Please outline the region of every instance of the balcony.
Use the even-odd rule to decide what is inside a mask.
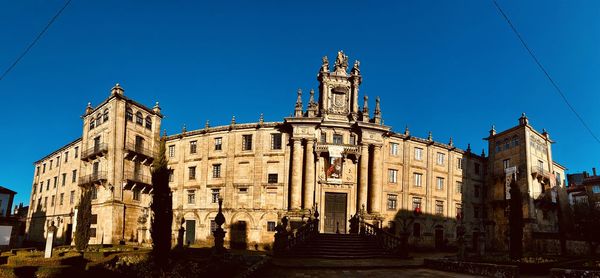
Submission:
[[[123,174],[125,174],[125,179],[127,182],[125,186],[126,189],[128,189],[132,190],[136,188],[141,188],[142,191],[148,190],[148,192],[151,190],[152,186],[152,180],[151,176],[147,175],[144,175],[140,173],[136,173],[132,171],[127,171]]]
[[[101,171],[99,172],[93,173],[89,175],[81,176],[79,177],[78,184],[79,186],[83,186],[97,184],[101,184],[101,183],[106,181],[108,176],[108,175],[107,171]]]
[[[133,143],[126,143],[125,148],[125,158],[134,161],[138,161],[145,165],[149,165],[153,161],[155,154],[154,150],[149,148],[144,147],[141,145]]]
[[[360,156],[362,147],[360,145],[342,144],[317,143],[316,142],[315,148],[315,152],[318,154],[325,153],[329,152],[329,148],[330,146],[341,147],[343,148],[342,154],[345,156],[349,155],[353,155],[358,159]]]
[[[541,181],[546,180],[549,182],[553,177],[553,175],[548,171],[539,166],[533,166],[531,170],[531,173],[534,178],[536,178]]]
[[[108,152],[108,145],[105,143],[100,143],[98,144],[97,144],[92,147],[82,151],[81,156],[81,160],[84,161],[88,161],[93,160],[98,157],[102,157],[104,155]]]

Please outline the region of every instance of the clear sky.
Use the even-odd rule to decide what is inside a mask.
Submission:
[[[126,95],[149,106],[159,100],[165,116],[163,127],[170,134],[179,132],[184,123],[189,130],[203,127],[207,119],[213,125],[228,124],[234,114],[238,123],[257,121],[262,111],[266,121],[280,121],[293,111],[297,88],[317,88],[316,76],[323,56],[327,54],[332,62],[338,50],[343,49],[351,61],[360,59],[363,78],[361,94],[380,96],[384,122],[400,133],[407,124],[413,135],[424,137],[432,130],[434,139],[445,143],[452,136],[456,145],[464,150],[469,142],[476,153],[488,147],[484,139],[493,123],[499,131],[515,126],[521,113],[525,111],[536,130],[547,129],[554,141],[553,158],[574,173],[599,166],[600,146],[577,120],[535,65],[490,1],[148,1],[88,1],[74,0],[31,51],[0,84],[0,119],[1,135],[0,184],[18,192],[16,202],[28,202],[34,169],[32,163],[82,135],[81,116],[87,103],[98,104],[108,96],[110,88],[118,82],[124,87]],[[600,77],[600,1],[512,1],[498,0],[528,43],[590,127],[600,136]],[[65,1],[56,0],[0,1],[0,70],[4,71],[33,39]]]

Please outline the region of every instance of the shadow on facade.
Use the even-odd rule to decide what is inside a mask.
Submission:
[[[230,247],[233,249],[246,249],[248,245],[248,240],[247,223],[244,221],[238,221],[230,225]]]
[[[37,205],[34,212],[32,214],[29,228],[27,232],[26,240],[24,241],[23,246],[28,247],[43,247],[44,245],[46,234],[46,226],[48,226],[46,212],[41,209],[43,208],[39,205]]]

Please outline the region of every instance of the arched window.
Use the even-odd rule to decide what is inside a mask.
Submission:
[[[100,125],[102,122],[102,115],[100,114],[98,114],[96,118],[96,126],[100,126]]]
[[[109,118],[108,109],[105,109],[103,113],[103,122],[107,122]]]
[[[91,117],[90,120],[89,124],[89,128],[90,130],[95,128],[95,118]]]
[[[145,127],[148,129],[152,129],[152,120],[150,116],[147,116],[146,118]]]
[[[126,120],[132,122],[133,120],[133,112],[131,108],[127,108],[126,113]]]
[[[141,112],[137,112],[136,115],[136,123],[139,125],[143,125],[143,116]]]
[[[513,143],[513,146],[518,146],[519,144],[519,138],[516,136],[515,135],[512,139]]]

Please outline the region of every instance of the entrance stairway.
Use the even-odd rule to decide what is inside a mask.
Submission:
[[[356,234],[318,234],[315,238],[304,243],[297,245],[290,251],[289,256],[292,257],[307,257],[341,259],[356,259],[365,258],[382,257],[386,255],[385,251],[379,245],[374,239],[364,236]]]

